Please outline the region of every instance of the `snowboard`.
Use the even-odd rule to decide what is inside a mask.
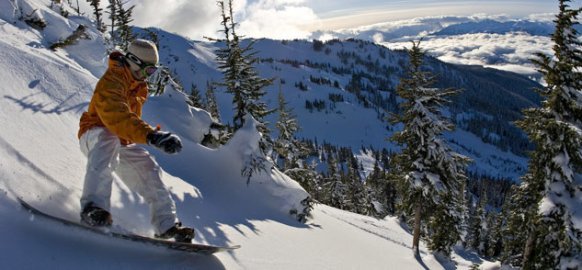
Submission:
[[[185,243],[153,238],[135,234],[127,233],[122,233],[109,230],[105,228],[92,227],[79,222],[72,221],[48,214],[32,206],[20,198],[18,198],[19,203],[28,211],[32,214],[73,227],[110,237],[132,241],[155,246],[164,247],[170,249],[184,252],[208,255],[219,252],[229,251],[237,249],[241,247],[240,245],[230,246],[219,246],[191,243]]]

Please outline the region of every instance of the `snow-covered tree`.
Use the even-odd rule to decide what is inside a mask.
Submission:
[[[202,99],[200,91],[195,84],[192,84],[190,93],[188,96],[188,104],[194,107],[205,109],[204,105],[203,107]]]
[[[435,205],[428,217],[427,232],[428,237],[427,241],[427,245],[430,250],[449,256],[451,249],[460,239],[461,231],[461,220],[462,216],[459,207],[458,198],[454,198],[455,194],[442,194],[440,197],[440,202]]]
[[[389,214],[395,214],[396,190],[395,181],[381,168],[378,153],[373,170],[368,176],[365,183],[368,188],[371,192],[370,199],[375,208],[373,215],[379,218],[382,218]]]
[[[65,9],[61,0],[51,0],[51,3],[50,8],[56,12],[58,12],[62,16],[66,18],[68,18],[69,14],[69,12]],[[70,7],[70,2],[69,5]]]
[[[79,4],[79,0],[76,0],[76,7],[73,7],[71,3],[70,2],[69,0],[69,5],[75,10],[78,16],[81,16],[81,13]]]
[[[315,164],[309,164],[303,159],[308,156],[309,151],[305,144],[296,139],[295,136],[300,127],[298,122],[290,107],[289,109],[284,96],[283,91],[280,84],[278,99],[278,112],[279,116],[275,126],[279,133],[274,145],[274,159],[277,160],[280,156],[283,160],[283,166],[284,173],[300,183],[303,188],[310,194],[312,198],[319,199],[321,195],[321,186],[322,178],[315,170]]]
[[[505,232],[505,228],[508,227],[507,220],[510,215],[509,210],[509,203],[504,203],[500,213],[494,213],[494,220],[491,224],[490,239],[490,244],[489,249],[487,253],[490,257],[494,258],[498,258],[502,257],[504,250]],[[505,202],[509,201],[509,192],[505,198]]]
[[[469,218],[468,236],[467,243],[469,247],[477,252],[482,256],[491,257],[490,253],[493,253],[492,244],[494,240],[492,239],[494,230],[498,229],[501,230],[501,228],[494,228],[496,221],[496,215],[494,210],[488,210],[487,207],[488,199],[487,194],[484,190],[479,197],[479,202],[473,211]],[[498,242],[501,236],[500,230],[495,236],[495,243]]]
[[[460,222],[460,244],[466,247],[468,240],[469,223],[470,217],[470,209],[469,205],[470,201],[470,192],[468,192],[468,181],[464,181],[462,187],[462,193],[459,205],[460,208],[459,211],[461,213]]]
[[[117,15],[117,1],[119,0],[107,0],[109,1],[109,5],[107,7],[108,11],[105,12],[109,14],[109,17],[111,21],[110,27],[111,25],[111,30],[110,34],[111,36],[111,40],[115,43],[117,39],[116,36],[115,30]]]
[[[470,248],[482,254],[484,247],[484,240],[486,233],[486,219],[485,221],[486,213],[485,205],[486,203],[486,198],[483,197],[485,193],[482,194],[480,198],[478,203],[469,219],[469,235],[468,244]]]
[[[323,176],[318,173],[315,169],[316,163],[307,164],[305,161],[301,161],[303,166],[286,170],[284,173],[296,181],[310,194],[313,199],[323,202],[324,200],[324,189],[322,188],[323,180]]]
[[[99,31],[105,31],[105,29],[103,25],[102,14],[102,8],[100,8],[100,0],[87,0],[87,1],[93,9],[93,14],[95,15],[95,19],[96,27]]]
[[[525,118],[517,123],[526,133],[536,148],[531,157],[527,174],[522,179],[522,186],[515,200],[521,203],[523,218],[517,217],[513,222],[527,233],[527,239],[521,249],[523,269],[562,269],[582,267],[582,225],[579,221],[582,192],[582,153],[581,149],[582,139],[582,45],[575,27],[581,9],[574,10],[569,7],[568,0],[559,0],[559,13],[555,18],[556,28],[552,36],[554,57],[538,53],[534,62],[545,79],[546,86],[538,91],[545,99],[541,108],[531,108],[524,110]]]
[[[358,168],[350,164],[347,164],[347,173],[343,177],[342,182],[344,182],[346,186],[346,193],[347,209],[352,212],[357,213],[364,215],[369,215],[373,212],[370,194],[367,189],[363,182],[358,173]],[[353,156],[350,158],[355,159]]]
[[[205,94],[206,105],[206,109],[211,115],[214,119],[215,121],[220,122],[220,115],[218,105],[215,94],[215,83],[213,82],[207,82],[207,86]]]
[[[232,94],[235,113],[234,112],[233,123],[234,132],[244,126],[246,119],[252,119],[256,121],[256,128],[261,134],[259,145],[261,153],[250,155],[244,162],[245,165],[241,173],[250,181],[250,177],[257,172],[265,171],[273,166],[269,164],[269,159],[272,152],[273,144],[267,124],[264,118],[276,110],[270,110],[262,99],[266,93],[265,88],[272,84],[273,79],[265,79],[260,77],[256,68],[259,59],[255,55],[256,53],[253,47],[255,41],[250,40],[244,48],[238,35],[237,36],[236,29],[237,23],[234,21],[232,0],[226,1],[218,1],[217,3],[221,11],[221,24],[223,27],[224,39],[220,40],[224,45],[224,47],[216,51],[218,65],[222,72],[224,77],[223,82],[217,84],[226,87],[226,92]]]
[[[509,215],[507,219],[507,225],[503,228],[504,242],[503,252],[501,258],[504,263],[519,266],[522,264],[523,252],[528,235],[527,228],[532,220],[531,219],[537,212],[537,203],[540,199],[539,198],[539,183],[528,183],[524,182],[520,186],[513,187],[512,195],[506,203]]]
[[[116,13],[116,23],[115,27],[117,28],[117,37],[119,38],[118,43],[122,50],[127,50],[129,44],[136,38],[132,31],[132,27],[130,24],[133,20],[132,15],[135,5],[133,5],[128,8],[124,6],[128,3],[121,0],[112,0],[116,2],[116,9],[115,7]]]
[[[326,154],[327,172],[325,177],[323,180],[322,188],[324,189],[323,200],[322,202],[328,205],[341,209],[346,209],[348,205],[347,198],[346,196],[348,187],[342,180],[338,167],[339,166],[338,161],[331,151],[328,151],[327,156]]]
[[[259,128],[265,137],[269,132],[264,121],[264,117],[275,111],[268,108],[265,102],[261,100],[266,93],[264,88],[272,84],[273,79],[265,79],[260,77],[255,67],[258,62],[254,49],[254,41],[249,41],[247,45],[243,47],[240,38],[236,32],[237,23],[234,22],[232,4],[232,0],[226,1],[217,1],[221,11],[223,31],[226,39],[221,40],[225,43],[225,47],[217,51],[217,56],[220,68],[224,75],[224,84],[227,92],[233,94],[233,102],[235,109],[233,123],[235,131],[242,127],[244,123],[245,115],[249,114],[260,123]]]
[[[468,158],[452,151],[442,137],[443,131],[449,131],[454,128],[453,124],[443,116],[441,110],[443,105],[448,102],[447,97],[459,93],[454,89],[442,89],[430,87],[434,82],[434,76],[428,72],[421,70],[424,54],[418,41],[409,51],[410,62],[406,78],[402,78],[396,92],[405,101],[401,104],[403,114],[393,116],[392,123],[401,123],[405,126],[402,131],[395,133],[391,139],[403,147],[403,151],[397,156],[402,180],[402,203],[405,214],[414,216],[413,243],[414,254],[419,257],[419,245],[421,224],[423,220],[430,227],[427,232],[432,250],[449,254],[452,246],[459,238],[461,221],[460,203],[464,187],[463,183],[466,179],[465,170]],[[447,226],[438,229],[434,226]],[[448,235],[444,235],[445,230]]]
[[[274,149],[277,154],[283,158],[283,169],[286,170],[297,167],[300,156],[306,155],[306,150],[295,137],[296,132],[299,131],[299,124],[291,109],[289,108],[284,96],[282,88],[280,88],[278,98],[278,109],[277,111],[279,115],[278,119],[275,125],[279,133],[274,145]]]

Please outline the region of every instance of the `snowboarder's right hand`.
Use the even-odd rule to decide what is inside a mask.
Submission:
[[[177,135],[167,132],[157,130],[148,134],[146,139],[148,144],[156,147],[169,154],[174,154],[180,152],[182,148],[182,143],[180,139]]]

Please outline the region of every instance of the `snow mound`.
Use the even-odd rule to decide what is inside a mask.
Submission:
[[[176,90],[172,87],[166,87],[166,91],[159,96],[151,97],[144,109],[143,114],[144,119],[150,123],[155,124],[159,123],[162,129],[175,133],[184,139],[184,151],[175,157],[161,154],[156,150],[151,151],[169,172],[183,179],[193,179],[189,182],[196,186],[204,196],[205,192],[217,192],[229,187],[234,187],[232,191],[238,194],[243,201],[259,197],[263,204],[273,208],[283,214],[288,214],[295,211],[302,212],[304,207],[300,202],[310,196],[298,183],[276,169],[271,162],[268,162],[266,170],[259,172],[249,179],[241,174],[245,168],[245,162],[249,157],[262,155],[259,148],[259,141],[262,135],[256,130],[257,122],[249,117],[242,128],[237,131],[226,145],[214,150],[205,147],[199,144],[204,136],[211,132],[210,127],[213,121],[207,111],[187,105],[188,97],[182,92]],[[205,181],[212,182],[201,186],[199,181]]]

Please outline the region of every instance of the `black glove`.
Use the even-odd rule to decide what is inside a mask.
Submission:
[[[182,143],[179,137],[169,132],[157,131],[148,134],[146,138],[148,144],[156,147],[169,154],[174,154],[180,152],[182,148]]]

